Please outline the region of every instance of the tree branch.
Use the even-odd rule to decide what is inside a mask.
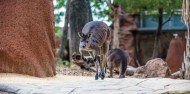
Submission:
[[[162,26],[166,24],[167,22],[171,21],[171,19],[174,13],[174,11],[172,11],[169,18],[163,23],[162,22]]]
[[[105,1],[109,7],[110,6],[113,10],[114,9],[113,4],[112,6],[111,0],[105,0]]]

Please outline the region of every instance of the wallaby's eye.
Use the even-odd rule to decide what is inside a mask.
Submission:
[[[82,34],[82,37],[85,37],[85,34]]]
[[[88,43],[88,41],[85,42]]]
[[[88,37],[92,36],[90,35],[92,34],[88,34]]]

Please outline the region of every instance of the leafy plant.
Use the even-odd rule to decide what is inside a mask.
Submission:
[[[91,4],[91,8],[93,17],[97,17],[99,19],[105,21],[109,21],[107,22],[111,21],[111,8],[107,5],[105,1],[101,0],[90,0]]]
[[[165,12],[167,12],[169,14],[176,9],[181,9],[182,4],[182,0],[114,0],[114,3],[118,3],[124,6],[124,7],[127,12],[134,13],[138,13],[146,11],[149,13],[159,14],[157,13],[159,12],[154,10],[158,10],[159,8],[163,8]]]
[[[70,62],[68,61],[63,61],[61,58],[57,57],[56,60],[56,65],[60,67],[70,67]]]
[[[61,27],[55,26],[54,31],[55,31],[55,35],[59,38],[61,38],[61,37],[63,33],[61,30]]]
[[[66,5],[66,0],[55,0],[54,3],[54,15],[55,25],[54,32],[55,30],[55,35],[60,38],[61,38],[62,34],[61,27],[59,25],[60,21],[61,23],[64,18],[64,11],[60,10],[66,6],[65,3]]]
[[[55,24],[59,24],[61,21],[61,17],[65,16],[64,15],[64,11],[59,11],[60,9],[65,7],[66,5],[66,0],[55,0],[54,5],[54,14],[55,20]]]

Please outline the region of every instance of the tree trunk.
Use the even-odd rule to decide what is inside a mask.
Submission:
[[[113,50],[115,48],[119,48],[119,40],[118,33],[120,29],[119,19],[120,17],[119,18],[121,10],[121,9],[120,5],[116,4],[114,6],[113,12],[114,10],[114,24],[113,37]]]
[[[68,45],[69,47],[69,42],[67,36],[68,38],[68,31],[69,17],[69,8],[70,0],[67,0],[66,10],[65,21],[63,29],[63,34],[61,40],[61,45],[59,53],[59,57],[63,60],[69,60],[69,49]],[[65,49],[67,52],[68,53],[65,53]]]
[[[153,52],[152,59],[159,57],[160,57],[161,53],[161,49],[160,40],[160,35],[162,27],[163,17],[163,9],[161,8],[158,9],[159,14],[158,23],[158,28],[155,36],[154,47]]]
[[[82,30],[82,29],[87,22],[92,21],[92,15],[91,11],[90,4],[89,0],[71,0],[70,3],[69,18],[70,27],[68,28],[70,29],[69,34],[69,41],[70,55],[70,59],[71,61],[71,56],[73,52],[77,52],[75,53],[79,54],[79,44],[80,38],[79,40],[78,32],[81,32]]]

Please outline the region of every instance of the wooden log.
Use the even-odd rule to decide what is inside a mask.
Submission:
[[[172,74],[171,74],[170,78],[171,78],[175,79],[180,78],[180,71],[178,71],[176,72]]]

